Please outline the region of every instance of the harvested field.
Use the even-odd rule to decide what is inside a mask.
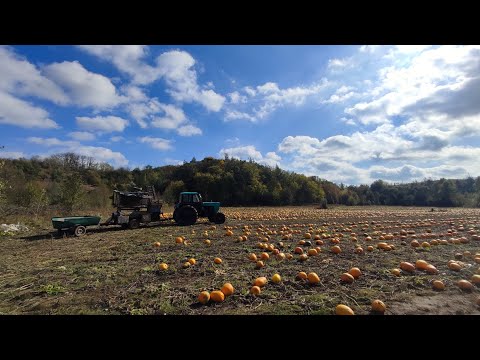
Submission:
[[[83,237],[56,237],[36,229],[27,234],[0,237],[0,314],[6,314],[319,314],[334,314],[337,304],[346,304],[358,315],[371,314],[371,302],[377,298],[386,304],[385,314],[480,314],[480,307],[476,304],[480,295],[480,257],[480,209],[452,209],[431,212],[429,208],[359,207],[342,207],[325,210],[307,207],[222,208],[228,218],[224,225],[214,225],[202,219],[194,226],[180,227],[168,222],[155,226],[150,225],[134,230],[123,230],[119,228],[93,228]],[[226,282],[233,284],[234,293],[218,304],[211,301],[204,305],[198,302],[199,292],[220,290]],[[265,277],[269,280],[258,295],[249,294],[254,281],[257,277]],[[313,285],[295,278],[299,272],[316,273],[320,281]],[[354,267],[360,268],[361,275],[349,283],[340,280],[341,275]],[[249,259],[249,253],[261,258],[263,252],[264,266],[256,269],[256,262]],[[471,290],[461,290],[457,284],[459,280],[468,280],[472,285]],[[433,280],[442,280],[445,290],[433,290]],[[424,260],[427,264],[418,263],[414,270],[400,263],[407,262],[416,265],[417,260]],[[274,274],[281,275],[281,281],[275,284],[271,279]],[[161,262],[169,265],[167,270],[158,269]],[[183,265],[190,259],[195,259],[193,266]],[[342,252],[336,254],[331,251],[337,245]],[[303,261],[297,247],[307,256]],[[402,268],[396,276],[391,269]],[[214,262],[215,257],[222,260],[220,264]],[[176,237],[183,237],[185,241],[176,241]],[[412,241],[417,241],[419,246],[412,246]]]

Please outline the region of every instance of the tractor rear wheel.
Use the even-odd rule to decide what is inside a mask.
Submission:
[[[177,221],[179,225],[186,226],[192,225],[196,222],[198,217],[198,213],[196,209],[192,206],[188,205],[186,205],[178,209]]]
[[[131,219],[128,224],[128,227],[131,229],[137,229],[139,226],[139,221],[136,219]]]
[[[214,218],[214,222],[217,224],[223,224],[225,222],[225,218],[226,219],[224,214],[220,212],[217,212],[219,213],[215,214]]]

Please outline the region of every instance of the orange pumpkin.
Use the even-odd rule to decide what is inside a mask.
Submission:
[[[267,282],[267,278],[265,277],[259,277],[255,279],[253,284],[254,286],[263,287]]]
[[[307,275],[308,282],[311,284],[316,284],[320,282],[319,276],[316,273],[312,272]]]
[[[207,240],[204,240],[204,243],[207,245],[211,245],[211,241],[209,239],[205,239]]]
[[[176,237],[175,242],[176,240],[176,243],[180,244],[184,242],[184,241],[183,237]]]
[[[461,270],[461,265],[455,262],[452,262],[448,264],[448,267],[450,270],[457,271],[457,272]]]
[[[210,299],[210,293],[207,291],[202,291],[199,295],[198,297],[198,301],[202,304],[207,304]]]
[[[466,280],[461,280],[457,282],[457,286],[461,289],[463,290],[470,291],[473,289],[473,284],[470,282]]]
[[[257,261],[256,264],[256,268],[258,269],[264,267],[264,262],[262,261]]]
[[[268,260],[269,258],[269,254],[264,252],[263,252],[260,257],[262,260]]]
[[[188,261],[191,265],[195,265],[196,264],[196,260],[194,258],[190,258]]]
[[[217,256],[214,260],[214,263],[217,264],[221,264],[222,263],[222,259],[218,257]]]
[[[187,268],[191,266],[190,262],[186,261],[188,262],[186,262],[183,264],[183,268]]]
[[[307,280],[307,274],[304,272],[299,272],[296,277],[296,279],[301,280]]]
[[[392,268],[391,273],[396,276],[400,276],[401,272],[400,269],[396,268],[394,269],[393,270]]]
[[[360,277],[361,276],[361,272],[359,268],[355,267],[354,267],[350,269],[348,273],[354,277],[356,279]]]
[[[303,254],[303,249],[299,247],[296,247],[294,250],[295,253],[298,254]]]
[[[353,310],[349,307],[345,305],[341,304],[339,304],[338,306],[337,304],[335,311],[337,316],[338,315],[354,315],[354,314]]]
[[[252,261],[257,261],[257,257],[256,254],[252,253],[250,253],[248,257],[249,260]]]
[[[250,292],[251,294],[256,296],[256,295],[260,294],[261,290],[262,289],[258,286],[253,286],[252,288],[251,286]]]
[[[159,270],[160,270],[164,271],[168,269],[168,264],[164,263],[160,263],[162,264],[159,264]]]
[[[161,243],[160,242],[157,242],[153,243],[153,246],[156,247],[160,247],[161,245]]]
[[[430,264],[425,268],[425,270],[427,273],[428,274],[433,275],[438,273],[438,271],[435,266],[434,266]]]
[[[408,262],[401,262],[400,265],[400,269],[407,272],[413,273],[415,269],[415,266],[412,264]]]
[[[221,291],[225,296],[229,296],[233,294],[234,292],[234,288],[231,283],[225,283],[221,289]]]
[[[351,274],[347,273],[343,273],[340,278],[342,282],[348,283],[352,283],[354,281],[354,277]]]
[[[299,260],[302,261],[306,261],[308,259],[308,255],[306,254],[302,254],[299,256]]]
[[[218,290],[214,291],[210,294],[210,299],[215,302],[223,302],[225,298],[225,296],[223,292]]]
[[[367,248],[367,252],[368,251],[370,252],[374,250],[374,247],[372,246],[368,246]]]
[[[380,313],[384,313],[386,309],[386,307],[385,303],[380,300],[376,299],[378,300],[374,300],[371,305],[372,307],[372,311]]]
[[[480,284],[480,275],[476,275],[476,274],[472,276],[471,281],[472,283],[476,285]]]
[[[315,249],[309,249],[308,252],[308,256],[314,256],[318,255],[317,250]]]
[[[342,252],[341,248],[339,247],[341,246],[336,245],[332,247],[331,250],[334,254],[338,254]]]
[[[426,270],[427,266],[429,265],[426,261],[422,260],[417,260],[415,264],[415,267],[420,270]]]
[[[442,291],[445,289],[445,286],[443,282],[439,280],[436,280],[432,282],[432,285],[435,290]]]

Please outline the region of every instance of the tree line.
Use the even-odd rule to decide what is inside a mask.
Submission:
[[[207,157],[200,161],[193,159],[180,165],[169,165],[157,167],[147,166],[141,169],[114,168],[108,164],[96,162],[93,158],[71,153],[63,153],[44,158],[34,157],[30,159],[0,159],[0,216],[20,210],[37,214],[52,208],[68,212],[86,209],[110,207],[112,190],[131,190],[133,186],[142,187],[153,185],[165,203],[174,204],[180,191],[199,191],[205,200],[219,201],[226,206],[255,206],[316,204],[326,208],[328,204],[359,205],[448,206],[480,207],[480,178],[427,180],[405,184],[393,184],[378,180],[369,185],[349,186],[339,185],[316,176],[307,176],[273,167],[258,164],[251,160],[247,161],[226,157],[222,159]]]

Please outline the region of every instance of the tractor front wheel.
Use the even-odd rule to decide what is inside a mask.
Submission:
[[[215,215],[214,220],[214,222],[217,224],[223,224],[225,222],[225,218],[226,219],[224,214],[220,212],[219,212]]]

